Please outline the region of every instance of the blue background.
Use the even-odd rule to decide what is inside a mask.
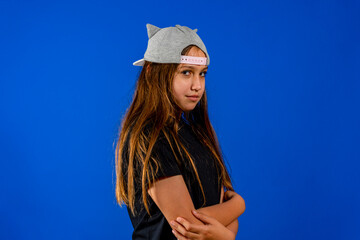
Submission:
[[[147,43],[146,22],[162,28],[178,24],[198,29],[198,33],[205,43],[211,58],[206,84],[209,100],[209,112],[232,176],[236,190],[245,200],[247,209],[239,219],[238,239],[360,239],[360,166],[360,112],[360,1],[263,1],[123,1],[1,1],[0,6],[0,214],[0,239],[131,239],[132,228],[126,209],[117,206],[114,194],[114,152],[118,129],[122,118],[131,100],[137,76],[141,68],[132,66],[133,62],[143,57]]]

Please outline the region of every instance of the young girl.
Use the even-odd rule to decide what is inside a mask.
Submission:
[[[143,59],[133,63],[143,67],[137,82],[134,98],[123,120],[116,148],[116,196],[119,204],[125,203],[134,229],[132,239],[235,239],[238,226],[237,218],[246,210],[244,200],[234,192],[229,175],[224,164],[217,139],[208,117],[205,84],[205,77],[210,61],[205,45],[197,34],[197,29],[193,30],[185,26],[178,25],[162,29],[147,23],[148,45]]]

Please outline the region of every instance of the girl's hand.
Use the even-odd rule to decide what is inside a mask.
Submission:
[[[229,200],[235,197],[236,197],[240,196],[235,192],[230,190],[227,190],[224,194],[224,198],[223,200],[224,202]]]
[[[183,218],[177,217],[176,221],[172,221],[171,224],[173,229],[173,233],[177,238],[179,240],[235,240],[235,234],[215,219],[211,217],[201,213],[193,211],[193,215],[198,219],[206,225],[192,224]]]

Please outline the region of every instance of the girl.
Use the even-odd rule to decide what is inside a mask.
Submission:
[[[197,29],[193,30],[185,26],[178,25],[162,29],[147,23],[148,45],[143,59],[136,61],[134,65],[143,67],[138,79],[133,100],[123,120],[115,152],[116,168],[116,196],[119,204],[125,203],[134,229],[132,239],[235,239],[238,225],[237,219],[245,210],[244,200],[234,192],[229,175],[224,164],[217,139],[208,117],[205,84],[205,77],[210,61],[205,45],[197,34]]]

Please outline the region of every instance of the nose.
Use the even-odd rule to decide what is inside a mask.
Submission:
[[[191,90],[193,90],[197,91],[201,90],[201,79],[200,79],[201,77],[197,75],[194,75],[193,79],[192,80]]]

